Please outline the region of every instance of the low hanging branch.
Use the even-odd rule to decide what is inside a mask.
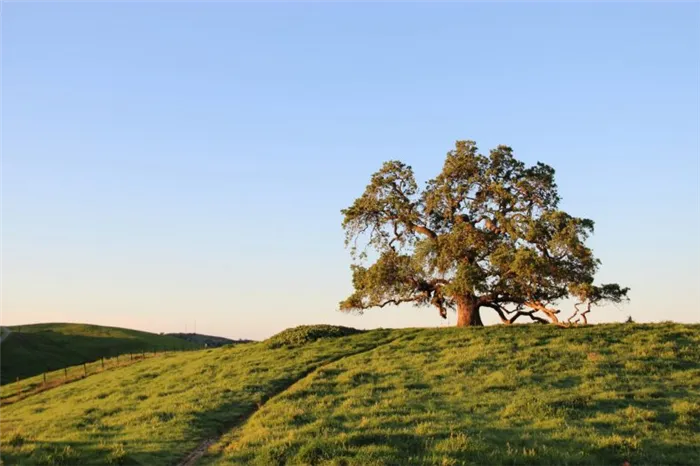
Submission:
[[[495,310],[498,314],[503,324],[509,325],[513,324],[519,317],[524,316],[528,316],[532,321],[546,324],[550,322],[545,319],[541,318],[536,315],[537,310],[527,311],[523,311],[521,306],[514,310],[509,310],[497,304],[493,303],[489,303],[484,305],[484,306]],[[512,317],[507,317],[506,314],[512,314]]]
[[[546,315],[550,320],[553,324],[559,325],[560,323],[556,315],[560,313],[559,310],[547,308],[543,303],[539,302],[534,302],[526,302],[524,306],[529,307],[535,312],[540,311]]]

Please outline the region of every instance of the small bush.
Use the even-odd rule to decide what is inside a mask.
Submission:
[[[300,326],[288,329],[281,332],[266,340],[267,345],[272,348],[300,346],[324,338],[338,338],[363,332],[364,331],[348,327],[327,325],[311,325],[307,326]]]

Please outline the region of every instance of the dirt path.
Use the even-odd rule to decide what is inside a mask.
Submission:
[[[0,327],[0,343],[1,343],[12,333],[10,329],[5,327]]]
[[[236,423],[227,429],[229,431],[238,428],[244,424],[256,413],[269,402],[274,400],[299,383],[321,370],[343,359],[366,353],[388,345],[402,337],[398,337],[385,342],[371,348],[365,349],[333,358],[322,364],[306,371],[296,380],[272,395],[245,416],[238,419]],[[178,466],[194,466],[207,451],[209,447],[216,443],[225,433],[204,440],[179,463]]]
[[[218,437],[212,437],[200,443],[183,461],[179,463],[179,466],[191,466],[195,465],[198,460],[205,454],[209,447],[218,441]]]

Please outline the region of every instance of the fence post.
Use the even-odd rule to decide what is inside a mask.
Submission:
[[[18,376],[16,379],[17,390],[17,394],[18,400],[21,396],[21,391],[20,380]]]
[[[130,354],[130,360],[134,361],[133,360],[133,354],[132,353],[128,353]]]
[[[43,384],[45,387],[46,383],[46,374],[44,371],[43,376]]]
[[[88,376],[87,375],[87,370],[85,361],[83,365],[84,367],[84,377]]]
[[[104,357],[102,357],[101,360],[102,369],[104,370]]]

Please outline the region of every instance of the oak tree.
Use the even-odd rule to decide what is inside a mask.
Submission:
[[[388,161],[372,177],[363,194],[342,212],[347,245],[351,246],[354,260],[352,267],[354,292],[339,304],[342,311],[359,312],[369,308],[410,303],[420,306],[434,306],[444,319],[450,309],[457,311],[457,326],[482,325],[481,310],[487,309],[496,312],[503,323],[510,324],[525,316],[536,322],[566,325],[585,323],[592,306],[625,301],[629,290],[616,284],[594,285],[594,276],[600,263],[585,242],[594,229],[593,220],[575,217],[559,209],[559,197],[552,167],[540,162],[530,166],[515,158],[510,147],[501,145],[482,156],[473,141],[459,141],[448,154],[441,172],[420,190],[411,167],[399,161]],[[566,298],[576,298],[575,313],[567,319],[560,318],[556,304]],[[365,264],[373,251],[374,263]]]

